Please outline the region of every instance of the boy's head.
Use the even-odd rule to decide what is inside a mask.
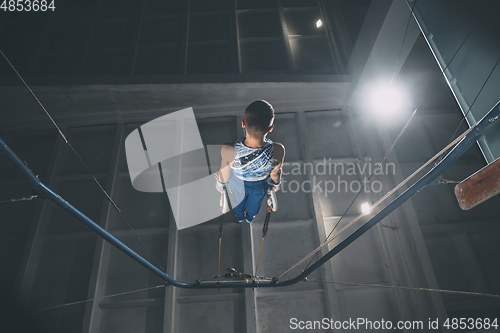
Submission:
[[[272,131],[273,127],[274,117],[274,110],[271,104],[264,100],[258,100],[253,102],[247,107],[245,111],[243,120],[243,124],[246,129],[247,133],[251,136],[256,138],[265,136],[268,132]]]

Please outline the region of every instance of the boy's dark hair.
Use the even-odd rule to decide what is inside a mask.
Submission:
[[[258,100],[253,102],[246,108],[244,116],[245,127],[247,131],[251,136],[255,137],[262,136],[266,134],[273,123],[274,115],[274,110],[271,104],[264,100]]]

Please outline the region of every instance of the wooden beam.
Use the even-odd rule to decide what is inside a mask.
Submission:
[[[455,188],[455,193],[460,207],[464,210],[468,210],[474,207],[500,193],[500,157],[458,184]]]

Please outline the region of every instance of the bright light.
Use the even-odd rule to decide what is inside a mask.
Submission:
[[[367,213],[368,215],[371,211],[371,207],[369,203],[367,202],[366,202],[361,205],[361,207],[362,213],[366,215]]]
[[[375,112],[380,115],[393,115],[402,111],[407,107],[408,103],[408,98],[404,90],[400,87],[394,84],[393,85],[385,84],[380,84],[369,94],[368,98],[369,108]]]
[[[316,27],[319,28],[322,26],[322,21],[323,20],[319,19],[318,20],[316,23]]]

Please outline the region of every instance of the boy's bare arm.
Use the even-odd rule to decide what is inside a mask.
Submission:
[[[234,143],[227,143],[222,146],[221,151],[221,158],[222,156],[221,165],[218,175],[218,180],[222,183],[224,183],[228,181],[230,177],[231,173],[230,165],[234,159],[235,151],[234,147]]]
[[[273,150],[274,148],[273,156],[275,167],[271,172],[270,176],[274,183],[276,184],[280,183],[281,179],[282,172],[282,168],[285,155],[285,150],[284,146],[280,143],[274,143],[274,145]]]

